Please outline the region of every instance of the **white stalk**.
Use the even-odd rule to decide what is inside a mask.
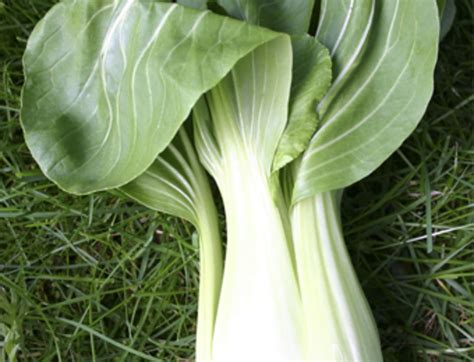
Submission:
[[[229,150],[223,157],[221,178],[217,179],[223,198],[226,211],[227,229],[227,254],[223,282],[217,316],[213,346],[213,356],[215,361],[275,361],[298,360],[302,358],[301,351],[301,305],[296,277],[283,224],[271,192],[269,180],[256,158],[244,151],[233,152]],[[233,147],[234,151],[240,148]]]
[[[305,321],[305,359],[313,361],[348,361],[373,362],[382,361],[382,355],[376,326],[368,304],[358,281],[345,245],[339,221],[339,209],[333,193],[325,192],[303,200],[294,206],[291,215],[294,243]]]

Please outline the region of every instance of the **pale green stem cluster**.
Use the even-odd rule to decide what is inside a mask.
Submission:
[[[225,270],[214,332],[212,347],[212,360],[217,361],[382,361],[382,357],[377,330],[369,307],[358,281],[345,245],[340,224],[339,205],[333,192],[320,193],[295,204],[290,211],[291,235],[286,234],[284,216],[267,177],[256,160],[244,152],[224,157],[222,178],[218,179],[226,210],[227,228],[227,253]],[[240,174],[244,165],[246,170],[245,178]]]
[[[227,229],[227,253],[224,277],[216,323],[213,347],[213,356],[215,361],[275,361],[285,357],[294,360],[302,359],[302,310],[297,281],[285,232],[278,208],[274,202],[268,178],[255,156],[244,152],[234,153],[228,152],[223,157],[223,177],[217,180],[222,194],[226,211]],[[245,175],[241,174],[245,168]]]
[[[324,192],[303,200],[294,206],[291,213],[293,236],[305,323],[305,357],[310,360],[331,361],[382,361],[382,357],[377,330],[368,304],[358,281],[345,245],[340,223],[339,205],[333,192]]]

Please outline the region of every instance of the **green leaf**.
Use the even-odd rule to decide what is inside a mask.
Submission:
[[[441,17],[442,17],[446,4],[446,0],[437,0],[437,4],[440,16]]]
[[[436,5],[435,0],[410,1],[406,0],[385,0],[376,2],[373,25],[356,69],[327,106],[322,116],[322,126],[313,138],[301,161],[293,197],[294,202],[322,191],[332,190],[348,186],[366,176],[374,170],[392,153],[400,146],[403,141],[413,130],[422,116],[433,91],[433,73],[436,60],[439,29]],[[338,47],[336,53],[345,49]]]
[[[208,201],[212,199],[208,181],[204,170],[198,160],[193,146],[183,127],[178,133],[172,143],[161,153],[147,170],[129,183],[119,188],[122,193],[142,204],[152,209],[186,219],[197,227],[199,226],[199,212]]]
[[[34,30],[28,42],[24,58],[26,82],[23,90],[21,115],[26,141],[34,157],[45,174],[62,188],[73,193],[85,193],[118,187],[130,181],[145,171],[170,142],[201,94],[214,86],[233,66],[238,60],[259,45],[276,37],[276,33],[207,12],[202,12],[172,4],[144,0],[106,1],[84,0],[80,1],[66,0],[53,7]]]
[[[207,0],[178,0],[177,2],[182,5],[200,10],[203,10],[207,8]]]
[[[314,0],[281,0],[277,1],[271,0],[217,0],[217,3],[225,9],[228,14],[238,19],[269,28],[276,31],[284,32],[290,34],[303,34],[307,32],[310,24]]]
[[[316,38],[329,49],[332,58],[333,66],[333,77],[334,81],[329,91],[321,102],[318,108],[320,114],[324,113],[328,105],[332,100],[345,85],[346,81],[357,68],[365,49],[372,25],[374,20],[375,8],[375,0],[346,0],[342,1],[322,0],[320,14],[320,21],[316,34]]]
[[[274,159],[273,170],[275,171],[281,168],[299,156],[306,148],[318,125],[319,118],[316,109],[317,104],[323,97],[330,85],[331,81],[331,61],[328,50],[314,38],[308,35],[292,37],[293,61],[292,83],[290,99],[290,107],[288,124],[280,142]]]
[[[440,14],[440,41],[447,35],[453,25],[457,10],[454,0],[446,0],[441,2],[443,4],[439,4]]]

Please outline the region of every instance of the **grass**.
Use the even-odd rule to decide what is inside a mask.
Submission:
[[[32,159],[24,142],[19,123],[19,98],[22,81],[21,57],[29,32],[54,1],[28,0],[9,0],[0,3],[0,360],[71,361],[145,360],[155,358],[167,361],[189,359],[193,357],[198,279],[198,253],[191,225],[105,193],[79,197],[67,195],[45,179]],[[436,75],[436,91],[426,115],[415,132],[383,166],[369,177],[346,191],[343,207],[346,235],[351,255],[379,326],[386,361],[472,361],[474,354],[474,203],[473,61],[472,52],[474,41],[471,24],[474,8],[470,0],[457,1],[458,13],[454,26],[442,44]]]

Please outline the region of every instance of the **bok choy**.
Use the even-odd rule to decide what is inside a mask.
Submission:
[[[383,360],[376,325],[346,250],[340,219],[340,202],[344,188],[373,172],[411,133],[423,115],[433,89],[433,75],[439,36],[439,19],[435,0],[279,0],[184,0],[176,2],[147,0],[63,0],[51,9],[30,35],[24,58],[25,83],[23,88],[21,118],[27,145],[44,174],[65,191],[80,195],[109,189],[153,209],[174,215],[193,223],[199,235],[200,259],[200,283],[196,356],[199,361],[265,360],[378,361]],[[219,195],[213,194],[208,174],[214,179],[225,208],[227,244],[224,262],[216,203]],[[308,33],[316,25],[315,35]]]

